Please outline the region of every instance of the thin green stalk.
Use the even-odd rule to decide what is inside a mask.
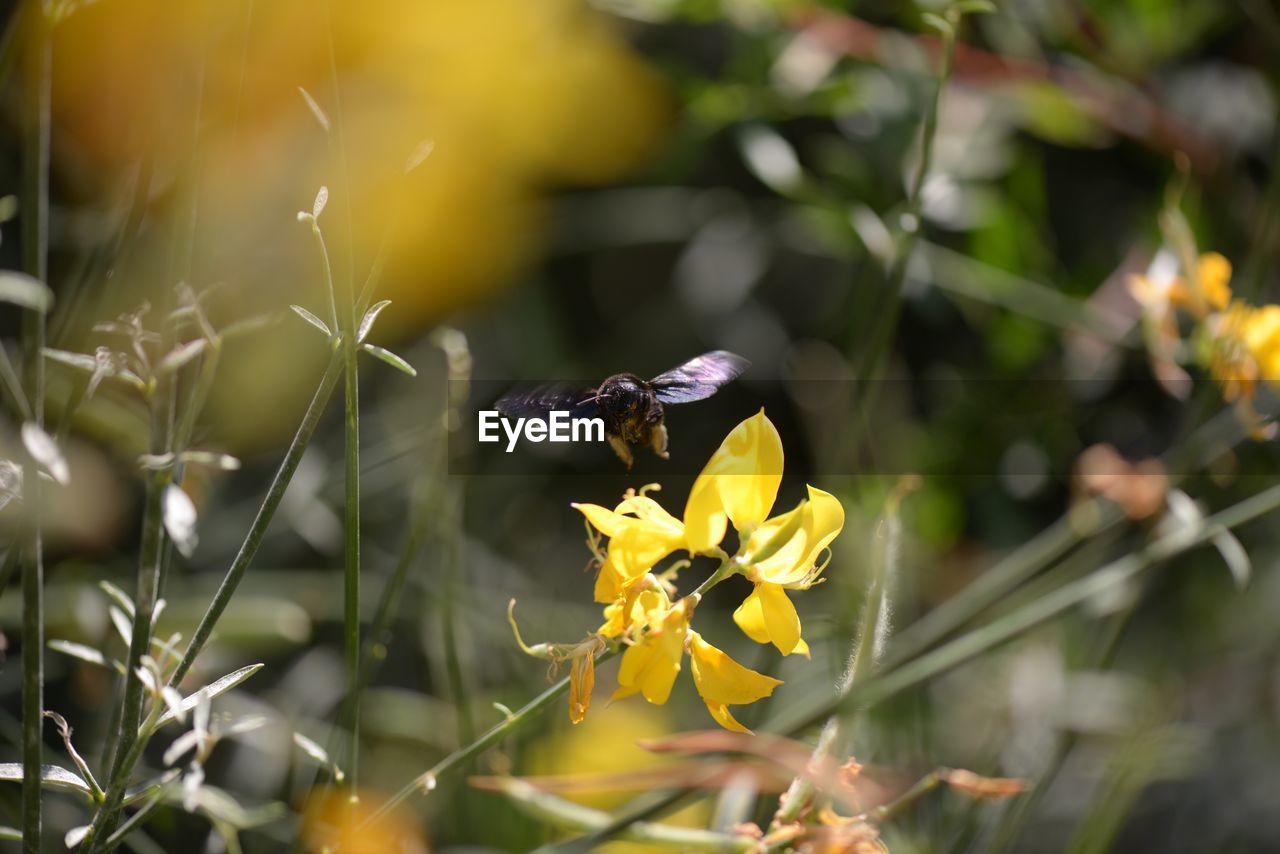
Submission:
[[[900,233],[888,273],[884,294],[877,304],[877,310],[869,316],[876,318],[874,338],[866,351],[863,376],[870,377],[878,363],[881,352],[896,329],[906,272],[922,227],[923,190],[931,169],[942,95],[952,75],[958,30],[962,15],[952,10],[947,12],[947,20],[950,25],[942,34],[943,51],[937,78],[923,122],[921,133],[921,156],[909,189]]]
[[[501,791],[526,813],[558,828],[579,831],[594,831],[607,827],[613,818],[609,813],[583,806],[542,791],[527,782],[514,778],[506,778],[500,784]],[[617,835],[619,839],[688,851],[721,852],[749,852],[755,850],[756,841],[745,836],[735,836],[714,831],[636,822]]]
[[[125,757],[131,753],[139,736],[145,688],[140,674],[142,656],[149,654],[152,635],[152,623],[159,589],[164,537],[163,514],[163,495],[171,480],[172,471],[168,469],[147,472],[145,501],[143,511],[141,541],[130,648],[126,662],[124,695],[118,729],[111,754],[109,780],[122,779],[118,797],[123,798],[127,772],[121,773]],[[151,454],[165,453],[167,445],[166,422],[169,408],[163,404],[172,385],[171,381],[151,398]],[[101,839],[112,831],[116,817],[116,810],[110,810],[112,788],[108,788],[108,800],[91,826],[95,837]]]
[[[231,600],[243,576],[259,549],[272,519],[311,439],[341,373],[339,354],[334,354],[312,400],[240,548],[208,608],[194,632],[179,663],[169,681],[170,685],[177,687],[190,670]],[[106,799],[95,818],[87,843],[111,814],[118,812],[130,774],[145,747],[146,735],[141,735],[135,741],[133,747],[113,771],[108,786]]]
[[[888,628],[888,588],[891,579],[896,573],[901,534],[901,524],[897,511],[901,494],[892,495],[878,526],[874,543],[871,575],[867,588],[862,615],[862,627],[850,653],[846,669],[837,686],[838,693],[843,693],[855,682],[865,680],[876,666]],[[843,758],[849,751],[855,723],[855,713],[844,709],[827,720],[813,753],[811,762],[816,763],[828,757]],[[814,781],[806,774],[795,778],[782,798],[771,825],[771,831],[794,822],[811,802],[815,794]]]
[[[359,600],[360,594],[360,494],[357,354],[355,336],[355,321],[348,301],[348,327],[343,336],[345,419],[345,504],[344,641],[347,676],[347,711],[345,716],[350,732],[348,757],[345,768],[349,785],[355,788],[358,769],[360,666],[361,653]]]
[[[1160,538],[1139,551],[1125,556],[1022,607],[990,622],[928,653],[860,683],[854,683],[847,692],[825,703],[783,729],[788,732],[800,731],[821,721],[838,709],[861,705],[870,706],[949,670],[1101,594],[1108,592],[1138,576],[1144,571],[1192,548],[1205,544],[1223,530],[1230,530],[1280,507],[1280,486],[1274,486],[1208,518],[1193,532],[1182,531]]]
[[[24,479],[24,507],[27,551],[22,574],[23,597],[22,636],[23,681],[22,696],[23,726],[22,842],[24,852],[40,852],[42,841],[41,771],[43,748],[44,628],[42,514],[42,483],[33,460],[28,459]],[[33,5],[33,23],[28,50],[28,78],[25,85],[27,130],[24,163],[24,221],[23,264],[30,276],[47,283],[52,47],[46,18],[41,6]],[[42,311],[25,311],[23,318],[24,365],[31,416],[36,425],[43,427],[45,384],[43,351],[46,345],[46,318]]]
[[[441,602],[441,621],[443,633],[446,675],[457,717],[459,739],[465,743],[475,738],[475,731],[466,684],[462,671],[457,638],[457,618],[461,584],[462,543],[463,537],[460,505],[463,499],[459,489],[455,495],[444,595]]]
[[[947,27],[941,32],[943,51],[936,84],[926,111],[921,132],[921,157],[911,183],[885,285],[866,316],[874,319],[869,339],[855,363],[859,401],[853,422],[853,435],[865,427],[875,396],[870,381],[875,375],[896,330],[901,309],[901,298],[908,267],[922,228],[923,190],[932,165],[942,95],[952,76],[957,36],[963,13],[952,6],[946,13]]]
[[[429,792],[433,790],[439,777],[489,748],[548,708],[569,689],[570,677],[564,677],[501,722],[493,726],[478,738],[467,745],[451,753],[427,771],[410,781],[369,816],[359,827],[366,827],[382,818],[416,792]],[[616,655],[617,650],[607,650],[596,657],[594,664],[598,666]]]

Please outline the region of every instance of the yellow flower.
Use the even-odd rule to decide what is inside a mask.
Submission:
[[[619,685],[612,698],[617,699],[640,693],[651,703],[660,705],[666,702],[680,669],[689,625],[689,607],[687,599],[682,600],[673,607],[662,607],[666,597],[661,591],[645,591],[638,596],[637,605],[644,607],[646,631],[641,638],[630,646],[623,656],[618,676]]]
[[[696,632],[691,632],[690,655],[692,672],[696,687],[713,718],[726,729],[741,732],[750,732],[727,710],[729,705],[749,704],[770,695],[781,681],[754,671],[736,662],[721,650],[708,643]]]
[[[609,538],[607,556],[597,579],[595,594],[596,602],[613,603],[628,586],[640,578],[659,561],[685,545],[685,526],[653,500],[644,494],[629,494],[613,511],[596,504],[573,504],[595,529]]]

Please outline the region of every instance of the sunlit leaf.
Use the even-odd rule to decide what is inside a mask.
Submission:
[[[54,765],[43,765],[41,769],[42,785],[45,787],[77,792],[87,797],[91,796],[91,790],[86,781],[76,774],[64,768]],[[0,781],[8,781],[21,782],[23,778],[23,766],[19,763],[0,763]]]
[[[304,101],[324,131],[327,133],[331,130],[331,124],[327,115],[307,90],[299,85],[298,90]]]
[[[67,485],[70,479],[69,467],[55,440],[34,422],[24,422],[21,429],[23,444],[33,459],[59,484]]]
[[[297,315],[321,331],[327,336],[331,336],[332,333],[328,326],[318,317],[299,305],[293,304],[289,306]]]
[[[101,667],[113,669],[122,674],[126,671],[122,662],[108,657],[100,651],[82,644],[58,639],[54,639],[47,642],[48,648],[61,653]]]
[[[1247,552],[1234,534],[1228,530],[1223,530],[1213,537],[1212,542],[1227,566],[1237,587],[1242,590],[1247,586],[1252,575],[1252,562]]]
[[[64,844],[69,849],[73,849],[79,845],[87,834],[90,828],[89,824],[70,829],[64,836]]]
[[[359,326],[357,337],[357,342],[363,342],[368,335],[379,313],[392,302],[389,300],[383,300],[370,307],[363,317]]]
[[[110,582],[105,580],[97,582],[99,587],[131,620],[135,613],[135,607],[133,601],[122,589]]]
[[[329,198],[329,192],[327,186],[322,185],[319,190],[313,203],[312,216],[318,219],[325,208]]]
[[[53,304],[53,293],[47,285],[24,273],[10,270],[0,271],[0,302],[4,302],[42,313],[47,313]]]
[[[263,663],[257,663],[239,669],[222,677],[194,694],[183,699],[180,706],[184,711],[189,711],[197,706],[201,693],[212,699],[232,689],[253,675],[263,667]],[[157,726],[162,726],[174,720],[172,712],[167,711],[159,718]]]
[[[409,375],[414,377],[418,376],[416,370],[406,361],[399,356],[390,351],[372,344],[364,343],[361,347],[372,355],[388,364]]]
[[[184,366],[199,356],[210,345],[206,338],[199,338],[177,346],[162,359],[157,368],[157,373],[162,374],[172,373]]]
[[[186,492],[179,487],[171,484],[165,490],[163,498],[163,519],[165,528],[169,536],[183,556],[188,558],[192,556],[198,543],[197,523],[198,515],[194,504]]]

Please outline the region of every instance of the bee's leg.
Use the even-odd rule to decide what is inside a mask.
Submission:
[[[607,439],[608,443],[618,457],[626,466],[630,470],[633,464],[634,460],[632,453],[629,446],[620,436],[613,434],[608,434]]]
[[[668,433],[664,423],[660,422],[651,427],[650,438],[650,444],[653,451],[657,456],[663,459],[668,459],[669,455],[667,450],[668,440]]]

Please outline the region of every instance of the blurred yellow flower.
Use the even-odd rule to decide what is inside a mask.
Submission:
[[[1192,285],[1180,276],[1155,276],[1137,273],[1129,278],[1129,293],[1148,311],[1163,315],[1170,306],[1189,310],[1198,316],[1203,316],[1207,310],[1222,311],[1230,303],[1232,295],[1230,285],[1232,266],[1229,260],[1218,252],[1208,252],[1199,256]]]
[[[1223,386],[1224,397],[1229,401],[1239,398],[1249,399],[1254,395],[1258,380],[1280,383],[1280,305],[1252,306],[1238,300],[1233,302],[1212,328],[1210,371]]]
[[[59,183],[97,210],[115,212],[102,228],[126,230],[124,213],[145,223],[126,248],[127,269],[117,269],[99,312],[107,318],[147,300],[163,306],[175,281],[221,284],[224,303],[236,318],[281,312],[291,303],[321,305],[324,286],[311,243],[293,219],[323,184],[332,190],[326,232],[338,275],[361,285],[377,257],[383,270],[375,297],[394,301],[379,323],[379,334],[392,340],[419,332],[451,312],[491,297],[535,257],[542,235],[544,196],[550,188],[615,181],[644,163],[666,132],[672,106],[662,77],[585,0],[384,0],[376,4],[238,0],[116,0],[81,4],[55,28],[52,105]],[[227,351],[209,407],[221,438],[241,447],[274,441],[295,422],[328,355],[305,328],[288,323],[268,334],[243,336]],[[69,348],[92,352],[93,339]]]
[[[727,710],[729,705],[748,704],[769,696],[781,681],[749,669],[735,661],[722,651],[708,643],[696,632],[690,632],[691,668],[696,687],[713,718],[726,729],[742,732],[750,732]]]

